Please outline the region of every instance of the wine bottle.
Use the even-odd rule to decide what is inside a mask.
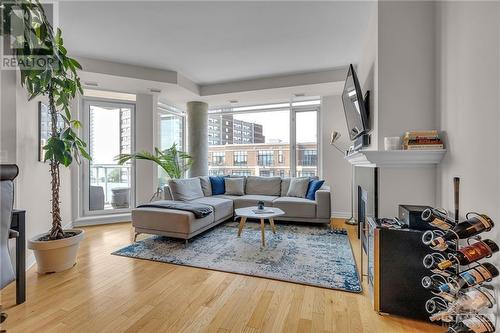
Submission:
[[[433,313],[440,312],[444,311],[448,309],[448,302],[444,299],[440,297],[434,297],[425,302],[425,305],[426,311],[431,314]]]
[[[479,214],[469,218],[465,221],[458,224],[452,229],[449,230],[442,236],[435,238],[430,241],[430,245],[432,249],[437,250],[443,251],[449,247],[449,241],[460,239],[468,238],[479,234],[483,232],[491,230],[494,225],[493,221],[487,216],[483,214]]]
[[[435,274],[439,274],[448,277],[453,275],[457,273],[456,272],[452,270],[446,269],[441,269],[440,270],[439,265],[449,259],[442,253],[441,252],[438,252],[434,253],[428,254],[424,257],[423,262],[424,267],[430,270]]]
[[[432,208],[428,208],[423,211],[421,215],[422,220],[428,222],[429,224],[442,230],[448,230],[454,227],[455,223],[452,219],[447,216],[447,212]]]
[[[475,315],[462,321],[450,327],[447,332],[450,333],[491,333],[495,332],[495,328],[493,324],[486,316],[482,315]]]
[[[457,252],[448,254],[448,260],[442,261],[436,265],[440,269],[445,269],[454,265],[454,264],[467,265],[491,255],[494,253],[499,251],[499,248],[497,244],[491,240],[487,239],[486,240],[477,242],[468,246],[461,248]]]
[[[440,230],[428,230],[424,232],[422,236],[422,240],[423,244],[430,246],[433,249],[437,251],[445,252],[449,251],[449,252],[453,251],[454,247],[455,244],[453,240],[449,240],[444,242],[446,244],[440,244],[437,246],[433,247],[432,244],[433,243],[435,239],[443,237],[446,233]]]
[[[457,300],[449,304],[449,305],[446,311],[450,314],[456,314],[466,312],[472,312],[470,311],[478,312],[484,309],[493,307],[496,302],[494,297],[491,292],[483,288],[473,288],[457,298]]]
[[[439,293],[441,292],[440,287],[445,284],[446,284],[447,280],[442,276],[434,274],[435,275],[429,276],[424,276],[421,281],[422,286],[426,289]]]
[[[455,294],[462,289],[472,287],[481,283],[489,280],[499,275],[499,271],[496,267],[489,263],[484,263],[479,265],[462,272],[458,274],[457,278],[453,279],[449,279],[449,282],[442,285],[438,287],[440,293],[441,292]]]
[[[452,322],[454,319],[454,317],[447,312],[445,311],[441,311],[433,314],[429,317],[430,320],[434,322],[435,321]]]
[[[448,322],[454,319],[446,311],[448,307],[448,302],[444,299],[440,297],[434,297],[429,299],[425,304],[426,311],[432,315],[428,318],[432,321],[443,321]]]

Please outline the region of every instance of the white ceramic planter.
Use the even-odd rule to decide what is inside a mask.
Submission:
[[[41,234],[34,237],[28,241],[28,248],[33,250],[34,252],[37,263],[37,271],[41,274],[64,271],[72,267],[76,264],[76,258],[80,242],[84,237],[84,231],[77,229],[66,229],[65,231],[77,232],[77,234],[71,237],[57,240],[41,241],[39,239],[47,234]]]

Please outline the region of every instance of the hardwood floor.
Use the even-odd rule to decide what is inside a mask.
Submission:
[[[372,310],[366,283],[362,295],[240,275],[114,256],[111,252],[131,242],[131,227],[129,223],[84,228],[87,234],[79,252],[78,263],[74,268],[64,272],[39,276],[34,267],[29,270],[27,280],[28,287],[26,304],[15,306],[15,287],[13,283],[2,291],[1,303],[9,316],[3,327],[8,332],[148,332],[275,332],[376,332],[380,333],[399,332],[409,333],[426,332],[445,332],[443,328],[425,323],[396,317],[379,315]],[[359,243],[355,235],[355,229],[337,220],[334,224],[348,229],[354,251],[359,263]]]

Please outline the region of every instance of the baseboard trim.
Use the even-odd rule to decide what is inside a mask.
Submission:
[[[115,214],[86,217],[82,217],[75,220],[73,224],[74,227],[81,227],[99,225],[119,223],[127,222],[131,222],[131,213],[126,213],[124,214]]]
[[[332,218],[339,218],[346,219],[351,217],[351,212],[339,211],[333,211],[331,215]]]

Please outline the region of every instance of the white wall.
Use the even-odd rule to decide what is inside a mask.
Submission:
[[[321,143],[320,147],[321,151],[321,170],[326,183],[331,187],[331,198],[332,216],[345,218],[350,217],[351,213],[350,190],[351,168],[349,163],[345,160],[343,155],[330,144],[330,135],[333,130],[341,133],[339,145],[347,145],[348,134],[341,97],[342,96],[326,96],[322,98],[321,104],[320,123]]]
[[[369,119],[371,131],[371,145],[365,149],[378,150],[378,5],[376,5],[370,18],[367,32],[364,38],[360,62],[356,66],[356,70],[363,94],[370,90]]]
[[[361,60],[357,67],[358,76],[364,92],[371,90],[370,110],[372,143],[367,149],[384,150],[383,139],[387,136],[402,136],[405,131],[420,129],[436,129],[435,118],[435,4],[431,2],[405,1],[379,1],[370,22],[364,46]],[[435,205],[435,192],[436,168],[432,166],[413,168],[381,168],[379,172],[379,216],[396,217],[398,204],[409,203]],[[360,185],[367,190],[369,203],[368,212],[373,214],[373,170],[356,168],[356,185]]]
[[[468,211],[475,211],[488,214],[497,225],[490,236],[500,242],[500,137],[498,133],[500,123],[500,2],[444,2],[440,4],[438,20],[438,48],[437,56],[438,64],[437,79],[440,96],[437,105],[440,128],[447,133],[448,151],[438,171],[437,191],[438,195],[438,205],[453,210],[453,194],[452,177],[457,176],[461,177],[460,210],[462,217]],[[500,265],[500,259],[497,254],[496,259]]]
[[[384,137],[391,136],[402,136],[406,130],[424,130],[435,129],[435,100],[436,96],[435,71],[435,21],[436,3],[431,1],[379,1],[378,18],[378,106],[380,111],[378,115],[378,147],[382,150]]]
[[[3,163],[14,163],[16,160],[16,128],[15,124],[16,120],[16,72],[11,70],[0,70],[0,106],[1,110],[0,119],[0,161]]]

